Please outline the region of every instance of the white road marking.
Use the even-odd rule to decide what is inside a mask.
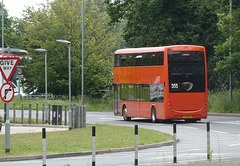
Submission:
[[[213,132],[223,134],[230,134],[227,132],[219,131],[215,130],[211,130],[211,132]]]
[[[234,125],[240,125],[240,121],[230,121],[226,122],[216,121],[215,123],[225,124]]]
[[[228,146],[231,146],[229,147],[240,146],[240,143],[236,144],[232,144]]]

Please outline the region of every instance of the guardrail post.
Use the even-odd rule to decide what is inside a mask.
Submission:
[[[86,105],[84,105],[82,106],[83,112],[83,128],[86,128]]]
[[[39,110],[38,104],[36,104],[36,124],[38,124],[38,108]]]
[[[44,113],[45,109],[44,111],[45,105],[43,103],[42,107],[43,105],[42,110],[42,124],[44,124],[45,123],[44,118]]]
[[[57,119],[58,121],[57,112],[57,105],[52,105],[52,125],[57,125]]]
[[[62,125],[62,105],[59,105],[58,108],[58,125]]]
[[[177,163],[177,150],[176,145],[177,141],[176,136],[176,123],[174,123],[173,126],[173,163]]]
[[[76,128],[75,125],[75,111],[76,107],[77,106],[73,105],[72,110],[72,129]]]
[[[210,124],[211,123],[207,122],[207,160],[210,160],[211,156],[210,147]]]
[[[31,112],[32,110],[31,106],[33,105],[29,104],[29,124],[31,124]]]
[[[81,113],[80,109],[81,111],[81,106],[77,106],[78,115],[77,113],[78,117],[77,115],[78,118],[77,119],[77,128],[81,128]]]
[[[138,125],[135,125],[135,166],[139,165],[138,164]]]
[[[51,105],[49,103],[48,108],[48,123],[50,126],[50,117]]]
[[[83,128],[83,108],[81,104],[80,107],[80,128]]]
[[[96,153],[96,130],[95,126],[92,126],[92,166],[95,166],[96,162],[96,157],[95,159]]]
[[[15,125],[16,121],[16,104],[14,102],[13,107],[13,122]]]
[[[65,126],[67,126],[67,105],[65,105]]]
[[[43,166],[46,166],[46,129],[44,128],[42,128],[42,139],[43,153]]]
[[[24,104],[22,104],[21,115],[21,124],[23,124],[24,120]]]

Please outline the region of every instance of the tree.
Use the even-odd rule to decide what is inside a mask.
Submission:
[[[112,24],[123,21],[127,21],[124,31],[124,38],[129,48],[130,47],[162,46],[169,45],[185,44],[202,45],[206,47],[208,60],[208,66],[209,88],[212,89],[215,87],[215,81],[213,69],[215,68],[215,61],[211,60],[214,58],[214,46],[219,44],[222,39],[222,36],[216,24],[218,20],[216,13],[217,8],[220,6],[219,3],[211,1],[207,3],[206,0],[143,0],[117,0],[113,1],[109,0],[104,0],[108,7],[107,11],[110,16]]]
[[[222,86],[226,89],[228,89],[228,85],[229,81],[228,81],[230,71],[231,71],[233,80],[233,83],[235,87],[240,88],[240,81],[235,78],[240,78],[240,57],[240,29],[239,25],[240,19],[240,2],[236,0],[233,0],[233,14],[231,17],[229,14],[229,1],[223,0],[221,2],[221,9],[218,14],[219,20],[218,24],[217,24],[220,30],[223,34],[225,38],[225,39],[221,44],[217,45],[215,50],[216,52],[216,59],[217,63],[215,71],[217,71],[219,76],[221,76],[223,80],[225,80],[226,81],[222,82]],[[230,34],[232,39],[231,42],[231,55],[230,52],[230,43],[229,38]],[[231,30],[231,35],[230,33]]]
[[[38,93],[44,93],[44,54],[35,52],[34,49],[39,48],[45,48],[48,52],[48,92],[57,95],[68,95],[68,56],[67,45],[55,42],[58,39],[62,39],[71,41],[71,66],[72,94],[75,95],[81,94],[81,57],[82,52],[81,47],[81,23],[81,1],[75,0],[56,0],[50,4],[49,2],[46,6],[42,6],[37,10],[27,9],[25,15],[24,21],[25,21],[26,34],[24,38],[29,49],[32,59],[27,66],[26,71],[26,81],[29,89],[36,87],[38,89]],[[98,90],[108,87],[112,79],[112,52],[115,48],[115,44],[118,38],[117,33],[113,33],[116,27],[108,25],[109,17],[103,10],[105,7],[102,1],[89,0],[85,2],[85,51],[84,60],[85,64],[84,75],[85,78],[84,83],[85,94],[90,94],[94,95],[98,93]]]
[[[21,48],[22,46],[22,39],[20,33],[19,34],[20,27],[16,27],[19,26],[19,25],[16,20],[16,18],[9,17],[7,10],[6,10],[4,6],[4,46],[5,48],[9,47],[14,48]],[[0,37],[0,43],[2,49],[2,26],[0,26],[0,32],[1,30]],[[2,25],[2,12],[0,12],[0,21]],[[2,3],[0,3],[0,9],[2,9]]]

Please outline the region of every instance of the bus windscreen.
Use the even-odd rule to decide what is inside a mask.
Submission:
[[[169,51],[168,54],[168,64],[169,86],[169,92],[205,92],[205,67],[204,52],[202,51]]]

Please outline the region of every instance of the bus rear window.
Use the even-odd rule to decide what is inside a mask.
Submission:
[[[187,63],[185,62],[190,63],[204,63],[204,52],[202,51],[183,51],[185,52],[181,51],[169,51],[168,54],[168,63]]]
[[[168,64],[169,84],[169,91],[172,92],[205,92],[205,75],[204,52],[200,51],[185,52],[175,51],[171,51],[173,52],[168,52]]]

